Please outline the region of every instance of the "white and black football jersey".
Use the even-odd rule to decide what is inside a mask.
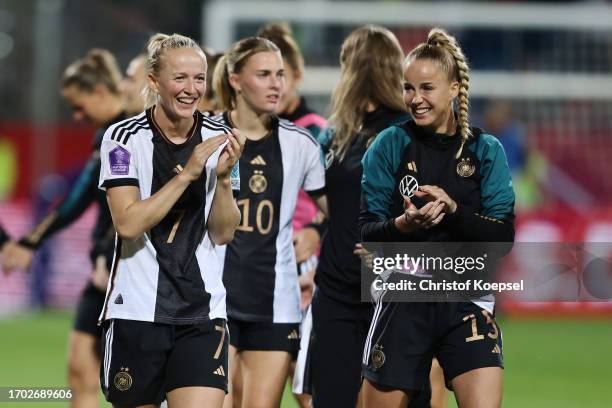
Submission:
[[[224,144],[211,155],[200,178],[192,183],[161,222],[136,239],[129,241],[117,237],[114,259],[105,301],[100,321],[114,318],[175,324],[191,324],[216,318],[226,318],[225,289],[222,280],[222,261],[207,233],[206,226],[216,187],[216,165]],[[213,136],[231,132],[227,127],[196,112],[194,124],[186,141],[178,146],[168,140],[154,120],[153,107],[139,115],[113,125],[105,133],[101,148],[101,168],[99,186],[104,189],[120,186],[139,186],[141,201],[153,195],[182,170],[196,145]]]
[[[300,187],[313,196],[323,194],[325,184],[325,170],[318,142],[305,130],[286,120],[274,118],[270,132],[265,138],[255,141],[248,139],[239,162],[241,189],[236,199],[242,214],[241,222],[231,243],[225,246],[219,246],[219,252],[223,259],[223,281],[228,291],[227,304],[229,317],[247,321],[262,321],[276,323],[295,323],[301,321],[300,302],[297,268],[292,239],[292,220]],[[214,117],[225,124],[230,124],[227,114]]]

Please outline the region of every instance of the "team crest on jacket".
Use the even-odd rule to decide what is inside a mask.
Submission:
[[[465,178],[469,177],[473,175],[475,171],[475,164],[471,162],[471,158],[463,158],[458,162],[456,170],[458,175]]]
[[[263,176],[263,171],[255,170],[249,181],[249,186],[252,192],[256,194],[262,193],[266,190],[267,186],[267,181],[264,175]]]
[[[400,182],[399,187],[399,191],[402,196],[412,197],[419,187],[418,180],[417,182],[416,178],[410,175],[406,175]]]
[[[120,371],[115,375],[114,380],[114,384],[116,388],[120,391],[126,391],[130,389],[132,385],[133,381],[132,377],[129,373],[129,368],[125,368],[121,367]]]

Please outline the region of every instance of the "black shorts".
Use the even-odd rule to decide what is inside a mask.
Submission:
[[[228,348],[227,328],[224,320],[220,319],[192,325],[174,325],[128,320],[114,319],[104,323],[102,342],[103,358],[101,368],[101,377],[102,389],[108,401],[116,405],[135,406],[149,404],[159,404],[166,398],[166,394],[176,388],[193,386],[218,388],[227,392]]]
[[[81,293],[76,312],[73,328],[76,331],[87,333],[93,336],[97,339],[101,338],[102,328],[97,323],[104,305],[105,297],[105,292],[100,290],[90,281]]]
[[[324,294],[318,287],[312,302],[313,328],[311,338],[310,372],[312,384],[313,406],[325,408],[330,407],[356,407],[358,394],[361,386],[361,358],[374,307],[370,303],[356,304],[349,304],[338,301]]]
[[[286,351],[293,355],[299,351],[300,345],[300,323],[285,323],[251,322],[228,318],[228,325],[230,336],[230,344],[240,351],[246,350],[253,351]]]
[[[433,356],[437,357],[444,372],[446,384],[450,389],[450,381],[457,376],[474,369],[486,367],[503,367],[502,344],[502,337],[493,315],[471,302],[443,303],[415,303],[379,303],[375,309],[373,322],[367,337],[362,361],[364,365],[363,376],[369,380],[382,386],[410,391],[421,390],[428,380]]]

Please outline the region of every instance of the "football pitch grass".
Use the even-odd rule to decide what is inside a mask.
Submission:
[[[612,365],[612,320],[596,319],[536,319],[523,320],[498,318],[503,333],[505,362],[504,379],[504,407],[536,408],[583,407],[612,407],[612,395],[609,391]],[[65,386],[65,364],[67,335],[72,323],[71,313],[47,311],[47,312],[20,314],[0,321],[0,387],[42,387]],[[66,406],[66,403],[16,403],[0,402],[0,407],[41,407],[49,408]],[[282,404],[283,408],[298,407],[286,390]],[[456,406],[452,396],[449,407]],[[103,402],[102,407],[111,406]]]

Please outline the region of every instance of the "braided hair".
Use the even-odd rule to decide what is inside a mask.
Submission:
[[[466,58],[461,49],[456,39],[441,28],[435,28],[430,31],[426,42],[418,45],[408,55],[406,59],[406,63],[418,59],[429,59],[438,63],[440,67],[444,70],[451,81],[457,81],[459,84],[459,88],[457,100],[458,105],[459,123],[461,131],[461,145],[455,157],[460,158],[464,146],[467,141],[472,135],[469,125],[469,69]]]

